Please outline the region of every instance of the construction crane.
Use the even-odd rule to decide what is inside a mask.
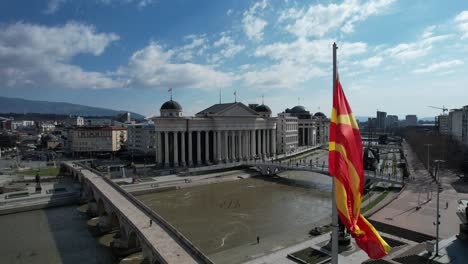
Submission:
[[[444,115],[446,114],[446,113],[449,109],[444,106],[441,107],[429,106],[428,107],[442,110]]]

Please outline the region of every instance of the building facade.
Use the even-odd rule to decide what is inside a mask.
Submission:
[[[464,106],[463,108],[450,110],[448,117],[448,123],[449,133],[451,137],[467,145],[468,145],[468,106]]]
[[[382,130],[380,131],[385,131],[386,127],[386,123],[387,113],[385,112],[379,111],[378,110],[376,114],[377,116],[377,129]]]
[[[127,143],[126,141],[128,151],[134,153],[139,153],[147,155],[155,155],[155,149],[156,145],[155,136],[156,133],[154,124],[148,123],[139,123],[141,124],[128,125],[127,128]]]
[[[298,105],[290,109],[286,109],[284,112],[298,118],[298,146],[315,146],[320,144],[324,144],[328,143],[329,121],[326,116],[322,112],[318,112],[313,115],[302,106]]]
[[[437,118],[437,122],[438,130],[440,134],[448,135],[449,133],[449,116],[445,114],[443,115],[439,115]]]
[[[156,136],[156,162],[162,166],[169,167],[202,166],[217,163],[227,163],[242,160],[248,160],[272,157],[276,152],[276,119],[271,117],[271,110],[264,104],[256,106],[254,110],[239,102],[232,103],[216,104],[198,113],[192,117],[184,117],[182,113],[182,106],[172,99],[163,104],[160,109],[160,116],[152,118],[155,126]]]
[[[417,116],[415,115],[406,115],[405,120],[406,126],[416,126],[418,121]]]
[[[80,127],[76,128],[71,131],[71,152],[115,152],[120,150],[125,143],[127,139],[127,129],[123,127],[114,127],[111,126],[107,127]]]
[[[277,146],[276,148],[278,153],[281,154],[289,153],[293,152],[297,149],[299,140],[298,133],[298,118],[288,113],[279,113],[277,119],[277,127],[276,134]]]

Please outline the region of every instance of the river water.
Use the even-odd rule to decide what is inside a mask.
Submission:
[[[96,239],[88,230],[87,222],[87,218],[83,213],[79,212],[77,206],[62,207],[45,209],[0,216],[0,263],[16,264],[31,263],[57,264],[61,263],[74,264],[90,263],[109,264],[117,263],[117,259],[114,257],[109,249],[99,244]]]
[[[286,172],[281,179],[255,178],[242,179],[180,189],[173,191],[154,193],[137,196],[137,198],[164,217],[207,255],[214,256],[214,260],[227,258],[221,253],[229,251],[229,255],[236,254],[255,243],[258,235],[263,244],[259,251],[268,251],[286,244],[306,239],[310,230],[314,227],[329,223],[331,211],[331,181],[328,177],[305,172]]]

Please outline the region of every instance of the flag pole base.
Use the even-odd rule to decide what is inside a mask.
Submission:
[[[339,232],[338,243],[338,252],[340,253],[353,250],[354,248],[353,244],[351,242],[351,236],[348,234],[344,234],[341,232]],[[324,246],[325,249],[331,252],[332,248],[332,235],[330,235],[330,239],[327,245]]]

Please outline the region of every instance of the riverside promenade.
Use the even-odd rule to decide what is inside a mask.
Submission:
[[[370,219],[415,231],[432,236],[436,236],[436,229],[433,224],[436,220],[436,194],[437,188],[427,170],[419,159],[414,153],[408,143],[403,143],[403,147],[406,157],[411,181],[406,182],[406,187],[396,199],[388,205],[373,215]],[[459,179],[453,172],[443,169],[439,172],[442,189],[440,193],[440,234],[441,238],[448,238],[458,233],[460,220],[456,214],[458,210],[458,199],[468,199],[468,193],[459,193],[452,187],[452,183]]]

